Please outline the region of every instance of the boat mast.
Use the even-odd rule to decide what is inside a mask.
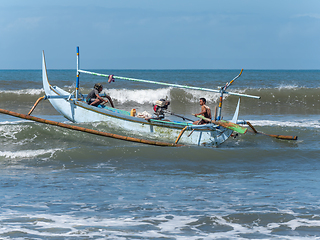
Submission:
[[[220,98],[219,103],[217,116],[216,120],[218,121],[221,120],[221,114],[222,108],[223,94],[223,89],[221,89],[220,92]]]
[[[79,73],[80,75],[79,68],[79,46],[77,46],[77,72],[76,87],[76,92],[75,96],[76,95],[75,97],[78,101],[79,89]]]

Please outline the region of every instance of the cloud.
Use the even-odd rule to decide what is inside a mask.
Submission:
[[[10,22],[4,26],[4,30],[7,31],[12,31],[14,32],[24,30],[29,30],[36,29],[41,21],[41,18],[39,17],[28,17],[24,18],[20,18],[16,19],[11,22]]]
[[[307,14],[299,14],[294,16],[297,18],[302,18],[306,17],[316,19],[320,19],[320,14],[314,14],[311,13]]]

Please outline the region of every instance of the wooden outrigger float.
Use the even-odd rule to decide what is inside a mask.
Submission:
[[[184,145],[179,144],[163,142],[158,141],[148,140],[130,137],[120,135],[116,134],[108,133],[91,129],[89,129],[81,127],[63,123],[44,119],[32,116],[14,112],[2,109],[0,109],[0,113],[10,115],[16,117],[33,121],[41,123],[47,124],[64,128],[83,132],[92,134],[121,140],[134,142],[152,145],[160,146],[175,147],[180,147]]]
[[[79,69],[79,47],[77,47],[77,73],[76,88],[75,92],[70,93],[56,86],[52,86],[49,82],[48,78],[44,52],[42,54],[42,79],[45,96],[39,98],[33,107],[27,115],[11,112],[1,109],[0,112],[14,116],[80,131],[124,140],[161,146],[178,146],[187,145],[210,146],[218,146],[226,141],[234,132],[244,134],[247,132],[247,128],[241,126],[238,124],[247,124],[255,133],[259,133],[255,129],[249,122],[243,121],[238,121],[240,102],[240,97],[245,97],[258,99],[261,97],[225,91],[236,79],[240,77],[242,72],[224,86],[217,90],[190,86],[167,83],[102,74]],[[102,105],[98,107],[88,105],[86,101],[86,95],[79,92],[79,77],[80,73],[88,74],[105,77],[109,79],[115,79],[156,84],[179,88],[207,91],[221,94],[220,95],[219,105],[215,115],[214,119],[204,119],[210,123],[195,126],[191,120],[183,116],[175,115],[182,118],[185,121],[174,121],[167,119],[143,118],[132,115],[130,111],[115,108]],[[54,108],[63,116],[72,122],[76,123],[105,121],[113,127],[124,129],[130,132],[131,135],[137,133],[146,133],[162,140],[160,141],[146,140],[97,131],[76,126],[51,121],[30,116],[37,104],[44,99],[48,99]],[[239,96],[239,100],[233,118],[229,121],[223,120],[221,116],[223,96],[225,94]],[[268,135],[281,139],[291,139],[296,140],[297,136]],[[204,118],[199,115],[195,117]]]

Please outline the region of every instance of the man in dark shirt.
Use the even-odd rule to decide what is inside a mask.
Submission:
[[[104,99],[98,94],[103,90],[103,86],[99,83],[98,83],[94,85],[94,89],[88,94],[86,100],[88,104],[94,106],[98,106],[100,104],[106,103],[109,101]],[[114,105],[112,100],[110,96],[106,95],[106,98],[108,98],[112,107],[114,108]]]

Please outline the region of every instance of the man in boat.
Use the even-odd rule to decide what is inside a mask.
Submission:
[[[104,99],[98,94],[103,90],[103,86],[99,83],[96,83],[94,86],[94,88],[87,96],[86,100],[88,104],[94,106],[98,106],[99,104],[103,104],[108,102],[109,101]],[[114,108],[114,105],[112,100],[110,96],[106,95],[106,98],[108,98],[112,107]]]
[[[200,115],[204,116],[206,118],[211,119],[212,115],[211,117],[211,110],[206,104],[205,106],[206,102],[206,99],[204,98],[200,98],[200,100],[201,112],[197,114],[194,114],[195,116]],[[193,122],[194,125],[206,124],[209,123],[209,122],[203,119]]]

